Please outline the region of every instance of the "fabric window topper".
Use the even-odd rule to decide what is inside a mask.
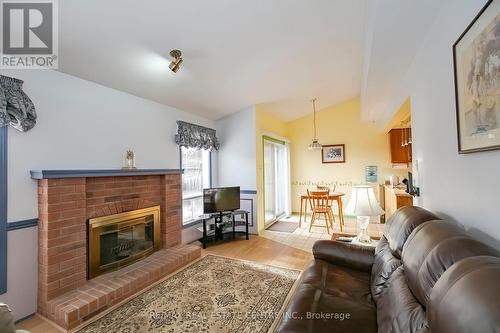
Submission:
[[[36,124],[36,119],[37,117],[34,104],[22,89],[24,81],[17,79],[1,75],[0,76],[0,127],[8,126],[9,125],[22,132],[25,132],[33,128]]]
[[[201,149],[213,151],[218,151],[220,144],[216,136],[216,130],[202,126],[182,121],[177,121],[178,130],[175,136],[175,141],[179,146],[183,146],[189,148]]]

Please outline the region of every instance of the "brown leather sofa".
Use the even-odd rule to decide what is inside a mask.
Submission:
[[[397,211],[386,224],[383,236],[375,249],[352,244],[332,241],[317,241],[313,247],[314,259],[303,273],[300,281],[276,331],[285,333],[364,332],[475,333],[500,332],[500,290],[498,283],[500,276],[500,259],[497,251],[470,237],[460,227],[440,220],[430,212],[418,207],[406,207]]]

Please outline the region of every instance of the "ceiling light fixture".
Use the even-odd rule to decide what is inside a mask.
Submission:
[[[316,108],[315,106],[316,98],[311,99],[313,106],[313,115],[314,133],[314,137],[311,144],[308,147],[309,150],[318,150],[322,149],[322,146],[317,139],[316,132]]]
[[[179,50],[175,49],[170,51],[170,56],[174,58],[169,65],[169,68],[175,73],[179,70],[183,62],[182,56],[182,52]]]

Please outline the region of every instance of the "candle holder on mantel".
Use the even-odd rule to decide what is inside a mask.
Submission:
[[[128,170],[135,170],[137,169],[135,165],[135,153],[131,150],[127,150],[125,156],[125,166],[121,169]]]

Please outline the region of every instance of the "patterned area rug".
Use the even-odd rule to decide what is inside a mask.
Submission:
[[[180,271],[146,292],[138,296],[78,331],[80,333],[110,333],[163,332],[167,333],[204,332],[268,332],[277,317],[280,310],[299,275],[298,271],[286,269],[239,260],[209,255]]]

